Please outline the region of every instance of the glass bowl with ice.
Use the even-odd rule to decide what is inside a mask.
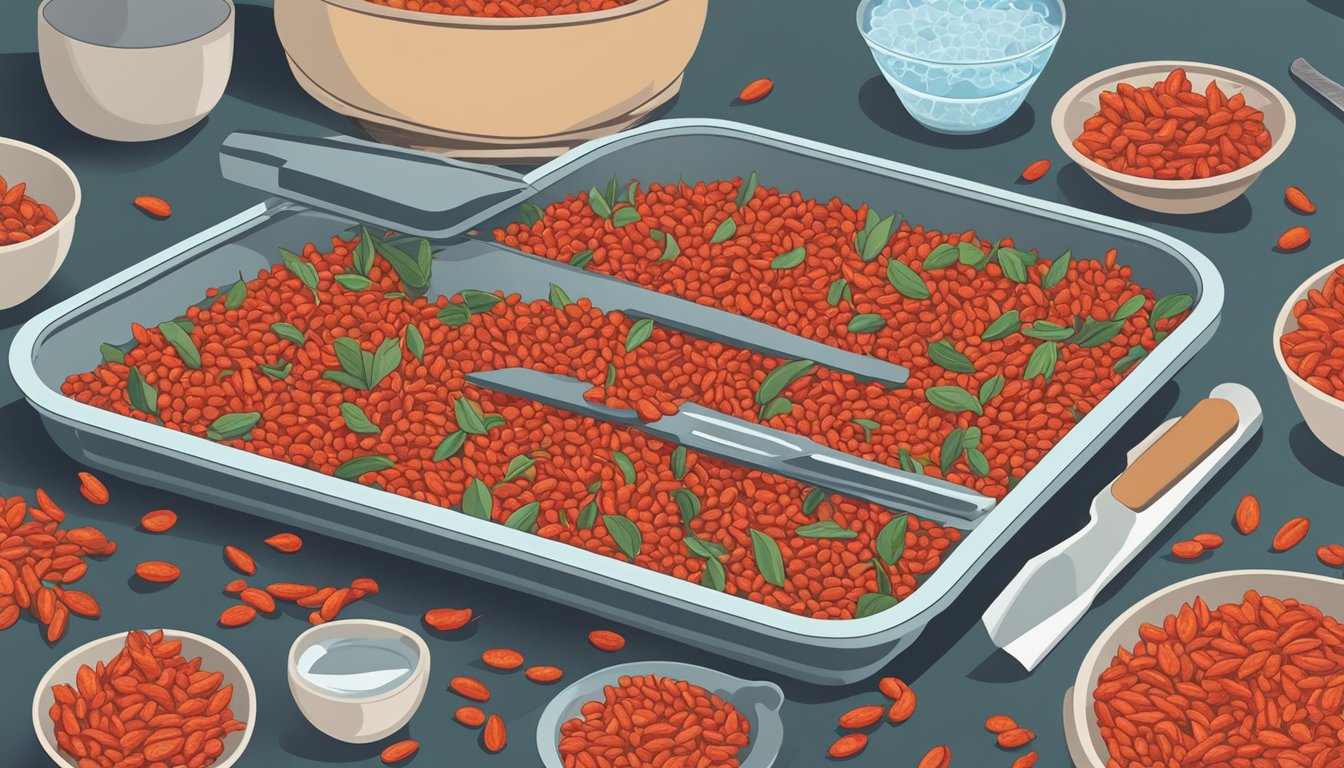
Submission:
[[[857,13],[858,26],[881,71],[911,115],[928,129],[949,134],[980,133],[1001,124],[1018,110],[1052,54],[1064,26],[1065,12],[1062,0],[862,0]]]

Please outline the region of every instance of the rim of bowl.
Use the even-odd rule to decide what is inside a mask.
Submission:
[[[55,155],[35,145],[12,139],[0,137],[0,147],[9,147],[26,151],[51,163],[63,173],[73,186],[74,198],[69,211],[58,215],[58,222],[46,231],[29,240],[18,243],[7,243],[0,246],[0,256],[4,256],[8,249],[18,250],[24,247],[40,243],[57,233],[68,222],[76,217],[82,202],[82,190],[77,177],[67,164]]]
[[[329,622],[311,627],[299,635],[292,644],[287,655],[287,676],[306,692],[331,701],[356,704],[366,704],[384,700],[404,692],[421,678],[430,661],[430,650],[418,633],[398,624],[369,619],[348,619]],[[298,650],[308,637],[334,626],[357,627],[372,626],[391,630],[401,636],[412,640],[419,653],[416,666],[402,683],[388,691],[366,696],[341,696],[311,684],[297,672]]]
[[[948,61],[924,58],[889,48],[873,41],[865,28],[865,12],[880,0],[862,0],[856,12],[856,22],[861,35],[870,47],[886,53],[920,63],[944,66],[983,66],[1013,61],[1029,57],[1057,44],[1067,23],[1067,10],[1065,0],[1054,0],[1060,11],[1061,17],[1060,24],[1050,39],[1031,49],[1017,54],[991,59]]]
[[[1293,291],[1283,306],[1275,322],[1272,344],[1276,361],[1281,369],[1291,382],[1297,383],[1309,391],[1312,397],[1340,410],[1344,410],[1344,402],[1326,394],[1297,374],[1286,362],[1279,342],[1284,334],[1288,320],[1292,317],[1292,310],[1295,304],[1306,296],[1318,281],[1323,282],[1334,272],[1344,267],[1344,259],[1325,267],[1308,278]]]
[[[319,2],[361,14],[435,26],[470,28],[536,28],[573,26],[601,22],[645,11],[675,0],[636,0],[614,8],[598,11],[530,17],[490,17],[429,13],[392,8],[364,0],[278,0],[278,2]]]
[[[238,675],[248,695],[249,710],[241,739],[231,752],[216,761],[216,765],[233,765],[248,746],[255,727],[258,704],[255,687],[249,672],[241,660],[226,647],[211,638],[185,631],[168,628],[161,628],[166,638],[192,641],[203,645],[220,654]],[[57,669],[68,664],[73,657],[98,647],[124,641],[126,633],[122,632],[91,640],[71,650],[51,665],[39,681],[33,700],[33,723],[37,737],[44,750],[59,764],[72,767],[76,764],[47,739],[42,729],[42,720],[46,713],[41,706],[44,695],[50,691]]]
[[[1244,581],[1246,589],[1254,589],[1254,579],[1287,577],[1326,584],[1339,588],[1344,585],[1338,578],[1309,573],[1275,569],[1241,569],[1212,572],[1192,577],[1170,585],[1136,602],[1103,629],[1080,663],[1080,668],[1072,686],[1072,705],[1065,723],[1066,730],[1077,734],[1079,745],[1098,753],[1102,760],[1098,767],[1105,765],[1106,752],[1099,749],[1089,733],[1087,720],[1078,718],[1080,708],[1084,707],[1083,718],[1090,716],[1092,711],[1090,703],[1100,665],[1117,644],[1115,635],[1122,624],[1165,600],[1169,600],[1174,593],[1191,587],[1216,581]]]
[[[217,25],[194,36],[186,39],[159,45],[125,46],[104,44],[91,41],[71,34],[48,21],[45,15],[45,9],[55,0],[43,0],[38,8],[38,14],[39,23],[45,25],[64,38],[94,47],[110,50],[140,51],[165,49],[187,44],[197,41],[216,32],[227,25],[233,18],[236,12],[236,6],[234,0],[220,0],[226,8],[227,12],[224,17]]]
[[[1296,115],[1291,103],[1279,90],[1263,80],[1240,70],[1204,62],[1151,60],[1126,64],[1101,71],[1079,82],[1065,93],[1057,103],[1052,114],[1052,130],[1058,144],[1068,157],[1089,173],[1123,185],[1154,190],[1202,191],[1240,183],[1261,173],[1284,153],[1294,137],[1296,129]],[[1065,124],[1065,113],[1073,104],[1081,102],[1084,92],[1103,85],[1112,86],[1127,79],[1127,75],[1150,67],[1164,67],[1169,71],[1177,67],[1200,74],[1210,74],[1217,79],[1239,81],[1264,91],[1284,113],[1284,128],[1269,150],[1250,164],[1226,173],[1202,179],[1176,180],[1151,179],[1122,173],[1084,157],[1073,145],[1072,126]]]

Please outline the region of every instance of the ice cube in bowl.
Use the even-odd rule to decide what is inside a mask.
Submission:
[[[1064,26],[1065,10],[1061,0],[862,0],[857,13],[858,27],[884,76],[911,115],[928,129],[949,134],[980,133],[1001,124],[1017,111],[1050,58]]]

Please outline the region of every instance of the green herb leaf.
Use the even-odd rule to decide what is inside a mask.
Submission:
[[[367,359],[365,364],[370,373],[367,389],[372,389],[399,367],[402,361],[402,353],[400,339],[394,338],[388,338],[383,341],[373,355]]]
[[[721,592],[724,590],[726,582],[726,575],[724,567],[720,561],[716,559],[709,559],[705,561],[705,567],[702,573],[700,582],[702,586]]]
[[[459,429],[469,434],[485,435],[488,430],[478,409],[465,397],[458,397],[454,403],[454,415]]]
[[[369,420],[363,410],[353,403],[344,401],[339,408],[346,426],[353,432],[361,434],[378,434],[382,431]]]
[[[859,619],[869,617],[894,607],[899,603],[898,599],[891,595],[879,593],[866,593],[859,598],[856,607],[855,618]]]
[[[829,491],[821,488],[814,488],[805,496],[802,506],[802,513],[808,516],[815,514],[821,503],[827,500],[831,495]]]
[[[534,225],[544,217],[544,210],[536,204],[529,202],[525,202],[520,207],[520,217],[523,223],[530,227]]]
[[[1039,340],[1054,341],[1063,341],[1072,338],[1075,332],[1073,328],[1059,325],[1048,321],[1038,320],[1028,327],[1022,330],[1023,335]]]
[[[687,449],[683,446],[678,445],[673,451],[670,460],[670,466],[675,479],[680,480],[684,478],[687,470],[686,464],[687,456]]]
[[[758,569],[765,580],[774,586],[781,587],[785,584],[786,573],[781,553],[776,541],[767,534],[755,529],[750,529],[750,535],[752,540],[755,560]]]
[[[529,456],[525,455],[521,455],[513,458],[508,465],[505,474],[500,482],[501,484],[511,482],[522,477],[536,464],[536,460]]]
[[[1149,354],[1146,349],[1140,345],[1136,345],[1130,349],[1128,353],[1120,360],[1115,363],[1114,370],[1118,373],[1123,374]]]
[[[1084,320],[1082,328],[1068,340],[1079,347],[1090,348],[1100,346],[1110,342],[1123,328],[1124,320],[1096,321],[1089,317]]]
[[[595,186],[589,190],[589,206],[594,213],[603,219],[610,219],[612,214],[611,204]]]
[[[1028,361],[1024,374],[1024,380],[1029,380],[1038,376],[1043,376],[1046,382],[1050,381],[1054,374],[1058,358],[1058,346],[1056,342],[1047,342],[1038,346],[1033,352]]]
[[[373,265],[375,254],[373,240],[365,227],[361,225],[360,230],[360,240],[352,254],[352,264],[355,271],[361,275],[367,275]]]
[[[869,334],[874,333],[884,328],[886,324],[885,320],[881,315],[875,314],[859,314],[852,317],[847,326],[848,330],[853,333],[860,334]]]
[[[697,556],[709,560],[714,560],[730,553],[727,549],[718,543],[701,539],[688,529],[683,538],[689,550]]]
[[[977,370],[971,360],[955,349],[950,341],[945,338],[928,346],[929,358],[936,364],[949,371],[960,373],[973,373]]]
[[[921,300],[930,298],[931,294],[927,284],[916,272],[903,262],[892,258],[888,263],[886,272],[888,280],[896,290],[908,298]]]
[[[959,258],[959,247],[945,243],[934,248],[925,260],[922,266],[925,271],[949,267],[957,263]]]
[[[870,216],[864,232],[862,243],[856,241],[861,259],[865,262],[873,261],[887,245],[900,218],[900,213],[895,213],[887,217],[875,220],[876,216]]]
[[[618,183],[616,175],[614,173],[607,185],[604,197],[609,204],[614,207],[614,206],[617,201],[617,195]]]
[[[758,186],[758,180],[756,171],[752,171],[747,179],[740,187],[737,195],[735,199],[735,204],[739,209],[745,206],[753,199]]]
[[[462,297],[464,305],[474,314],[486,312],[504,300],[494,293],[472,289],[464,289],[457,294]]]
[[[1001,373],[983,382],[979,392],[978,398],[982,405],[986,404],[1001,393],[1004,387],[1006,382],[1005,378]]]
[[[433,455],[433,461],[442,461],[456,454],[463,446],[467,437],[467,433],[462,431],[455,431],[447,435],[440,444]]]
[[[473,478],[468,484],[464,490],[461,512],[472,517],[488,521],[493,519],[494,500],[489,488],[484,482],[477,478]]]
[[[398,246],[384,240],[375,244],[378,251],[391,266],[410,293],[419,294],[428,288],[431,277],[432,255],[429,242],[425,240],[420,241],[417,257],[413,258]]]
[[[1052,263],[1045,277],[1042,281],[1042,289],[1051,289],[1065,278],[1072,260],[1071,250],[1066,250],[1063,254],[1055,259]]]
[[[621,471],[625,483],[630,484],[635,484],[637,477],[636,470],[630,458],[624,452],[612,450],[612,455],[613,461]]]
[[[863,429],[865,442],[871,442],[873,430],[879,428],[880,424],[873,420],[865,418],[855,418],[850,421]]]
[[[472,313],[465,303],[459,303],[449,302],[441,309],[437,315],[437,319],[449,327],[460,327],[466,325],[470,320]]]
[[[626,187],[619,199],[632,205],[636,204],[639,188],[639,182],[632,180]]]
[[[833,307],[838,307],[839,303],[845,298],[845,294],[849,287],[846,278],[842,277],[832,282],[828,289],[826,300],[829,305]]]
[[[737,229],[737,225],[734,219],[730,217],[718,225],[709,242],[716,244],[722,243],[733,237]]]
[[[174,347],[183,363],[193,370],[201,370],[201,356],[199,350],[188,332],[175,322],[166,322],[160,324],[158,328],[168,342]]]
[[[603,521],[605,526],[618,548],[632,564],[636,560],[642,545],[642,536],[637,525],[625,517],[618,515],[603,515]]]
[[[780,365],[773,369],[762,382],[756,393],[756,403],[764,404],[775,398],[794,382],[811,372],[815,367],[815,363],[810,360],[794,360]]]
[[[120,348],[108,343],[102,343],[100,346],[100,352],[104,361],[108,363],[114,363],[125,364],[125,353]]]
[[[1157,322],[1175,317],[1193,307],[1193,297],[1187,293],[1175,293],[1163,297],[1156,302],[1149,319],[1151,325],[1155,330]]]
[[[781,396],[773,399],[762,406],[759,413],[759,420],[763,422],[780,415],[790,414],[793,409],[793,403],[789,398]]]
[[[270,329],[277,337],[301,346],[306,343],[306,339],[304,335],[298,328],[291,324],[282,322],[276,322],[271,325]]]
[[[891,595],[893,590],[889,575],[883,567],[881,562],[875,557],[871,562],[875,570],[875,579],[877,583],[879,593],[886,595]]]
[[[240,279],[226,292],[224,304],[225,308],[230,310],[237,309],[243,304],[247,297],[248,293],[246,284],[240,275]]]
[[[405,328],[404,335],[406,347],[417,360],[423,362],[424,356],[424,342],[423,337],[417,326],[410,322]]]
[[[371,472],[384,470],[395,466],[395,462],[390,458],[379,455],[371,455],[354,458],[337,467],[333,474],[339,479],[354,481]]]
[[[979,246],[973,243],[963,242],[958,244],[957,248],[958,252],[958,259],[961,263],[972,267],[978,270],[983,268],[988,262],[988,257],[986,253],[981,250]]]
[[[616,382],[617,376],[617,372],[614,364],[608,362],[607,369],[607,374],[604,382],[604,386],[609,387],[613,386]]]
[[[641,220],[642,217],[636,208],[630,206],[626,206],[613,210],[611,218],[612,224],[617,227],[622,227]]]
[[[923,465],[911,455],[908,449],[902,448],[898,452],[899,463],[902,470],[913,474],[924,475]]]
[[[982,477],[988,476],[990,469],[989,463],[987,457],[977,448],[969,448],[965,451],[968,464],[972,472],[976,475]]]
[[[212,440],[223,441],[238,439],[250,439],[252,431],[261,418],[261,414],[257,412],[224,414],[212,422],[207,428],[207,437]]]
[[[945,438],[942,444],[940,454],[940,469],[945,477],[964,452],[965,429],[955,428]]]
[[[926,389],[926,398],[932,404],[951,413],[969,411],[979,414],[983,412],[979,400],[962,387],[956,386],[939,386]]]
[[[511,513],[505,523],[506,527],[516,530],[527,532],[534,532],[541,505],[535,501],[524,505]]]
[[[316,305],[321,303],[318,292],[319,276],[317,270],[313,265],[296,254],[285,249],[280,249],[283,262],[287,270],[312,292]]]
[[[655,229],[650,231],[650,235],[655,241],[659,241],[664,243],[663,251],[659,258],[659,261],[671,261],[676,259],[682,252],[680,247],[674,235],[670,233]]]
[[[996,252],[999,264],[1005,276],[1018,283],[1026,284],[1029,280],[1027,265],[1034,262],[1035,258],[1032,254],[1007,247],[1000,247]]]
[[[1141,293],[1133,296],[1128,299],[1117,309],[1111,320],[1123,320],[1131,316],[1140,310],[1146,303],[1146,297]]]
[[[157,400],[158,394],[156,388],[147,382],[137,368],[131,367],[129,371],[127,386],[128,401],[135,410],[158,416]]]
[[[577,527],[581,529],[590,530],[594,527],[598,513],[598,506],[595,500],[590,500],[581,510],[577,522]]]
[[[884,562],[893,567],[898,563],[905,550],[908,525],[907,515],[900,514],[893,517],[883,528],[878,535],[875,543],[878,556]]]
[[[590,262],[594,254],[594,249],[588,249],[575,254],[569,261],[570,266],[582,269]]]
[[[404,299],[408,297],[406,293],[398,291],[394,292],[385,292],[382,296],[386,299],[391,299],[400,298]]]
[[[567,306],[574,303],[565,291],[558,285],[551,283],[549,289],[549,299],[551,304],[557,309],[562,309]]]
[[[266,375],[277,380],[283,380],[287,378],[292,371],[292,363],[285,360],[281,360],[272,365],[265,364],[259,365],[259,370]]]
[[[791,269],[802,264],[806,257],[806,251],[803,246],[799,246],[777,256],[770,262],[770,268],[778,270]]]
[[[1020,314],[1019,310],[1010,310],[991,323],[981,336],[982,340],[991,341],[1002,339],[1018,331],[1021,327]]]
[[[364,276],[352,273],[346,273],[334,276],[334,281],[346,289],[354,291],[360,291],[372,286],[372,281]]]
[[[628,351],[633,351],[650,338],[654,328],[654,320],[645,318],[636,321],[628,331],[625,343],[625,349]]]
[[[683,522],[688,524],[700,515],[702,508],[700,500],[693,492],[686,488],[678,488],[671,494],[679,509]]]
[[[826,520],[800,526],[794,531],[798,536],[806,538],[835,539],[852,539],[858,536],[858,532],[843,528],[833,520]]]

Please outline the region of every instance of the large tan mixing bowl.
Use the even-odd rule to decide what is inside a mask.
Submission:
[[[359,0],[275,0],[277,30],[298,82],[314,97],[337,112],[355,119],[378,140],[480,159],[499,159],[554,156],[583,141],[627,128],[675,95],[703,30],[709,0],[641,0],[607,11],[528,18],[481,18],[406,11]]]

